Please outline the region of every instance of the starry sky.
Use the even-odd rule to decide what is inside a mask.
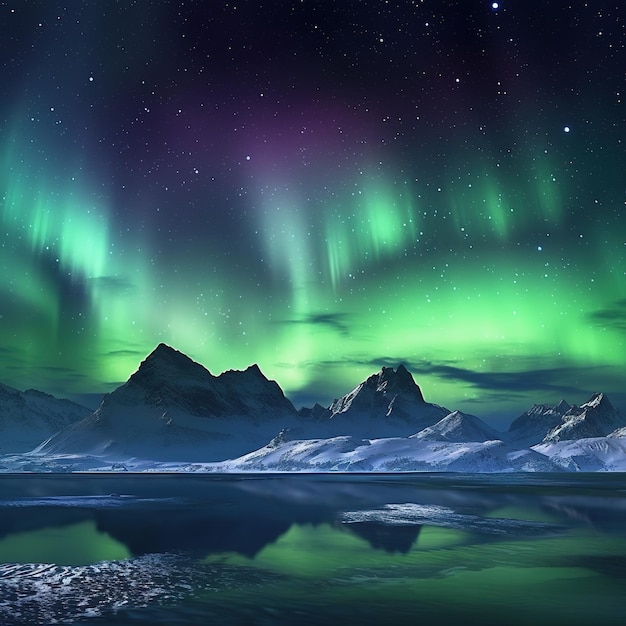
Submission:
[[[277,380],[296,406],[332,402],[379,368],[403,363],[412,371],[427,400],[506,422],[536,402],[584,402],[593,391],[605,391],[616,405],[626,409],[626,7],[621,1],[501,0],[376,0],[162,1],[0,0],[0,382],[22,389],[32,386],[57,395],[92,399],[125,381],[158,342],[168,343],[217,373],[258,363],[265,375]]]

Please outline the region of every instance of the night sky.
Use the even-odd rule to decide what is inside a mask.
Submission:
[[[73,397],[109,391],[125,380],[159,341],[170,344],[217,373],[257,363],[268,377],[276,379],[296,405],[331,402],[384,365],[406,364],[428,400],[506,422],[535,402],[584,402],[593,391],[605,391],[620,408],[626,407],[626,10],[623,1],[445,0],[104,1],[0,0],[0,383]]]

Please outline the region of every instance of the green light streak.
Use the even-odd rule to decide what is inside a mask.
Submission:
[[[615,335],[589,323],[589,317],[606,287],[597,284],[592,292],[576,297],[572,295],[580,291],[579,284],[589,279],[579,268],[561,269],[551,276],[545,266],[545,256],[535,252],[536,260],[510,255],[506,262],[495,254],[490,263],[482,256],[472,263],[462,262],[442,264],[441,274],[427,273],[422,277],[407,269],[395,280],[362,278],[351,292],[344,292],[340,307],[351,318],[349,334],[343,334],[331,325],[308,326],[315,339],[312,362],[328,362],[329,358],[336,358],[336,384],[346,392],[375,368],[368,364],[372,342],[376,342],[377,354],[418,362],[422,360],[455,365],[469,371],[515,373],[521,370],[546,367],[546,363],[566,363],[584,368],[595,365],[619,369],[626,365],[623,344]],[[481,390],[459,380],[445,379],[432,374],[416,375],[429,400],[449,406],[465,399],[480,398]],[[295,347],[290,359],[306,367]],[[367,305],[363,306],[362,289],[368,294]],[[282,382],[283,372],[276,371],[275,376]],[[563,380],[562,385],[571,385],[573,381]]]
[[[36,314],[44,325],[51,331],[57,328],[58,316],[58,298],[56,292],[56,287],[52,278],[40,272],[37,264],[33,262],[31,257],[25,254],[23,250],[16,250],[10,254],[2,255],[2,279],[0,279],[0,292],[5,304],[9,301],[20,302],[30,310],[31,314]]]
[[[0,178],[0,195],[2,202],[0,213],[0,223],[17,249],[24,243],[32,252],[58,263],[61,271],[77,280],[84,280],[102,275],[106,268],[109,247],[107,223],[100,210],[93,206],[92,195],[72,179],[67,181],[66,189],[62,194],[57,190],[58,182],[52,182],[52,176],[35,175],[50,168],[43,156],[44,163],[40,165],[36,162],[41,156],[32,156],[32,149],[20,145],[16,131],[4,146],[2,161],[5,167]]]
[[[520,217],[514,213],[509,202],[503,186],[492,173],[485,171],[462,179],[460,186],[451,187],[445,197],[445,204],[441,209],[449,208],[456,228],[456,233],[464,236],[480,236],[500,242],[508,240],[517,227]]]
[[[503,240],[508,238],[514,226],[511,214],[511,210],[506,208],[506,203],[503,197],[503,193],[489,180],[485,180],[481,186],[481,193],[484,205],[485,205],[489,223],[491,228],[498,239]]]
[[[588,322],[595,312],[624,297],[624,242],[619,233],[579,233],[589,240],[589,256],[579,263],[551,245],[548,229],[561,221],[566,190],[552,173],[558,171],[550,154],[539,148],[499,164],[483,155],[469,169],[460,161],[449,168],[456,173],[439,190],[432,182],[407,176],[408,183],[373,168],[346,184],[327,182],[323,193],[306,195],[295,181],[276,181],[257,198],[258,265],[243,267],[248,254],[235,249],[227,264],[200,245],[197,250],[175,244],[172,258],[160,256],[161,242],[130,232],[111,236],[106,204],[87,179],[74,177],[65,165],[29,146],[16,125],[2,149],[0,225],[5,236],[0,253],[0,292],[5,302],[19,303],[19,313],[5,319],[4,345],[19,353],[24,367],[80,367],[83,378],[71,391],[93,391],[92,384],[111,385],[123,382],[160,340],[172,344],[216,373],[255,362],[290,395],[314,385],[326,390],[322,403],[348,391],[378,368],[377,358],[453,365],[468,371],[510,373],[551,363],[585,367],[624,368],[624,338],[612,327]],[[416,376],[428,399],[453,408],[463,400],[478,398],[482,391],[469,382],[423,373]],[[541,238],[536,246],[528,245],[529,231]],[[525,164],[531,174],[521,178],[518,170]],[[7,368],[2,380],[12,384]]]
[[[529,171],[533,173],[534,184],[532,186],[533,193],[532,198],[533,202],[537,207],[541,218],[552,223],[558,223],[562,216],[563,212],[563,206],[562,193],[560,188],[561,184],[554,172],[559,171],[549,156],[547,148],[537,156],[533,156],[528,166]]]
[[[333,289],[339,290],[354,273],[363,271],[379,261],[403,255],[406,249],[414,245],[418,236],[417,218],[411,193],[409,189],[394,192],[388,184],[383,182],[367,187],[334,206],[328,208],[325,224],[324,235],[327,272]]]

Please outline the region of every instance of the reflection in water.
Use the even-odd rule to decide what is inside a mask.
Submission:
[[[125,545],[111,538],[107,533],[98,530],[94,521],[85,521],[64,526],[52,527],[13,533],[0,540],[0,563],[30,563],[34,562],[53,563],[63,565],[85,565],[100,561],[126,559],[131,554]]]
[[[3,626],[60,622],[87,624],[307,623],[335,623],[342,621],[413,623],[421,619],[462,620],[464,624],[590,623],[620,623],[626,563],[626,500],[623,476],[492,476],[419,475],[369,476],[70,476],[0,477],[0,622]]]
[[[381,549],[391,553],[397,552],[403,554],[408,553],[413,546],[419,534],[422,527],[418,525],[390,526],[383,522],[371,521],[362,521],[360,522],[354,522],[349,525],[349,529],[355,534],[363,538],[375,549]]]

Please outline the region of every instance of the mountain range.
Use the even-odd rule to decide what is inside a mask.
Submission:
[[[91,459],[91,465],[145,469],[160,467],[209,471],[320,471],[347,470],[376,471],[536,471],[626,469],[626,421],[603,393],[597,393],[579,407],[561,401],[557,406],[536,405],[515,419],[506,433],[495,430],[478,417],[427,402],[410,372],[402,365],[383,368],[327,407],[317,405],[297,411],[276,382],[267,379],[256,364],[242,371],[229,370],[217,376],[182,353],[161,343],[140,365],[127,382],[105,396],[96,411],[31,390],[22,392],[0,385],[0,454],[33,451],[26,455],[31,468],[81,467],[80,459]],[[23,459],[4,457],[0,467],[10,471],[25,465]]]
[[[108,455],[122,458],[144,457],[162,460],[184,459],[190,461],[223,459],[249,451],[255,444],[266,441],[282,428],[296,426],[299,421],[298,413],[276,382],[268,380],[255,364],[244,371],[226,371],[217,377],[185,355],[161,343],[141,364],[127,382],[105,396],[95,412],[56,433],[37,448],[37,453]]]
[[[580,406],[571,406],[563,400],[557,406],[536,405],[513,421],[506,435],[507,440],[512,443],[532,445],[585,438],[601,437],[609,435],[624,425],[624,419],[621,415],[611,404],[604,393],[596,393],[585,403]]]
[[[16,389],[0,384],[0,454],[12,453],[31,449],[51,434],[57,432],[89,415],[90,409],[65,399],[58,399],[43,392],[32,389],[22,392]]]

